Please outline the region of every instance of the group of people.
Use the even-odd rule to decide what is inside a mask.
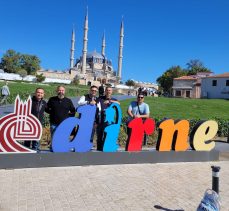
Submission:
[[[144,95],[145,96],[149,96],[147,95],[152,96],[153,96],[153,91],[151,91],[148,89],[144,87],[139,87],[137,93],[143,93]]]
[[[44,124],[44,114],[45,112],[49,114],[50,123],[50,127],[51,137],[58,126],[62,122],[69,117],[74,117],[76,112],[76,108],[75,108],[71,99],[65,96],[65,86],[58,86],[56,90],[57,95],[49,99],[47,103],[44,99],[45,92],[43,88],[37,88],[33,97],[32,98],[32,108],[31,113],[37,117],[42,124]],[[96,105],[96,113],[93,130],[91,138],[92,143],[95,132],[97,136],[97,150],[103,151],[104,139],[104,130],[106,126],[105,117],[105,111],[112,103],[116,103],[121,104],[118,100],[112,96],[113,91],[111,87],[106,87],[103,95],[99,94],[99,97],[97,94],[99,90],[97,86],[91,86],[88,94],[81,96],[78,102],[78,106],[89,105]],[[135,118],[148,118],[150,113],[148,104],[144,103],[144,93],[139,93],[136,101],[131,102],[128,108],[127,113],[129,117],[129,121]],[[25,141],[24,143],[26,147],[30,147],[35,150],[39,151],[39,143],[35,141]],[[72,135],[76,135],[73,130]]]

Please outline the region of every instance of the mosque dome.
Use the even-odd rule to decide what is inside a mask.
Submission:
[[[88,52],[87,55],[86,59],[87,58],[88,59],[94,57],[92,58],[104,59],[104,56],[99,53],[95,51],[91,52]]]

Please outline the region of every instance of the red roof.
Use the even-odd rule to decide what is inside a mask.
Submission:
[[[180,76],[182,77],[174,78],[174,80],[195,80],[198,78],[195,76]]]
[[[227,72],[225,73],[211,76],[206,77],[209,78],[222,78],[229,77],[229,72]]]

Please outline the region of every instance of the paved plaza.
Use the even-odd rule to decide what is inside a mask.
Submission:
[[[229,211],[229,145],[222,142],[217,142],[215,149],[221,152],[221,160],[227,161],[213,162],[146,164],[114,165],[88,166],[44,168],[12,169],[0,169],[0,211],[15,210],[22,211],[29,210],[56,210],[83,210],[87,211],[96,210],[100,211],[104,210],[125,211],[130,210],[143,211],[147,210],[170,211],[195,211],[203,196],[206,189],[211,188],[212,178],[211,166],[216,165],[221,167],[220,176],[220,193],[222,205],[221,211]],[[5,110],[0,110],[0,116],[12,112],[13,106],[4,107]]]
[[[229,161],[219,161],[221,162],[183,163],[149,164],[115,165],[66,167],[27,169],[4,169],[0,170],[0,210],[99,210],[115,210],[119,211],[134,210],[138,211],[143,210],[164,210],[168,211],[177,210],[194,211],[200,202],[206,189],[211,187],[212,178],[211,169],[211,165],[216,165],[221,166],[220,177],[220,193],[222,204],[222,211],[229,210]]]

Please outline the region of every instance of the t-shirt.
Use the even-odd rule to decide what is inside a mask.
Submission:
[[[10,95],[10,93],[9,89],[7,85],[4,85],[1,90],[1,94],[2,96],[6,96]]]
[[[139,105],[139,109],[138,110],[138,106],[136,101],[132,101],[128,108],[128,110],[130,110],[133,115],[143,115],[148,114],[150,113],[148,104],[144,103],[144,102]],[[130,120],[133,118],[129,117],[129,121]],[[139,110],[140,108],[140,112],[139,114]]]

